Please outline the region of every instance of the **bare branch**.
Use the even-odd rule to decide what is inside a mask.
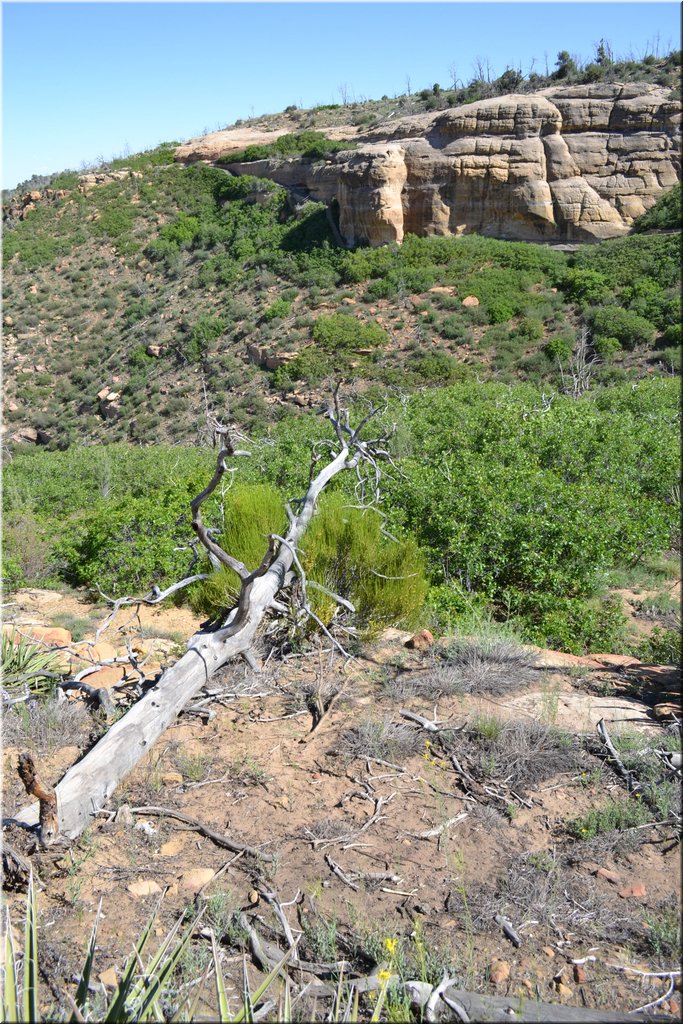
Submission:
[[[220,432],[217,427],[216,432],[228,438],[228,442],[220,451],[217,458],[216,468],[213,477],[205,489],[191,501],[192,519],[192,527],[209,554],[214,556],[223,565],[231,569],[243,580],[249,576],[249,571],[244,564],[227,553],[212,538],[208,529],[204,526],[201,515],[201,505],[214,491],[226,472],[235,472],[235,468],[228,468],[225,463],[226,457],[241,456],[250,456],[250,452],[243,450],[236,450],[230,440],[228,428],[220,426]]]

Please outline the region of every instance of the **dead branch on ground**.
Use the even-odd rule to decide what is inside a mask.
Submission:
[[[116,788],[184,708],[220,667],[230,660],[241,656],[254,664],[254,645],[264,618],[273,611],[281,612],[282,604],[277,595],[293,581],[299,545],[314,514],[319,497],[330,481],[339,473],[348,469],[356,473],[359,503],[365,507],[375,506],[379,498],[380,460],[391,460],[386,436],[365,440],[362,432],[380,410],[372,406],[356,427],[351,426],[349,411],[341,406],[337,387],[325,415],[332,426],[336,440],[325,442],[328,460],[319,468],[322,457],[318,451],[305,496],[288,505],[289,528],[282,539],[272,535],[260,565],[252,572],[220,547],[203,521],[200,509],[225,476],[237,472],[227,461],[246,454],[235,446],[235,434],[226,427],[220,427],[222,442],[212,479],[191,504],[192,524],[212,563],[232,568],[241,582],[238,600],[218,624],[200,630],[189,640],[187,653],[168,669],[79,763],[69,770],[56,788],[59,827],[65,836],[75,839],[110,798]],[[33,825],[39,818],[39,807],[35,804],[21,810],[17,821]],[[152,592],[141,603],[157,603],[161,595]]]

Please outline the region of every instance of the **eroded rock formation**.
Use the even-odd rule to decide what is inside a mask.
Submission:
[[[408,231],[418,235],[456,235],[470,232],[529,241],[589,241],[627,234],[634,220],[680,179],[680,102],[659,86],[602,84],[549,88],[532,95],[508,95],[431,114],[424,114],[385,123],[361,134],[337,128],[336,138],[354,138],[358,148],[338,154],[324,164],[301,159],[271,160],[229,165],[234,172],[261,175],[327,202],[334,198],[339,202],[340,230],[347,244],[400,242]],[[210,135],[182,146],[175,156],[187,161],[217,158],[218,140],[222,154],[241,147],[232,144],[231,133],[223,130],[214,147]]]

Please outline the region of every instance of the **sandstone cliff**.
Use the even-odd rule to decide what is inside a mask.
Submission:
[[[227,164],[233,172],[264,176],[326,202],[338,200],[341,233],[347,244],[400,242],[407,232],[419,235],[456,235],[470,232],[528,241],[589,241],[624,235],[635,220],[680,178],[680,102],[659,86],[603,84],[548,88],[536,94],[503,96],[432,114],[424,114],[384,123],[369,131],[336,128],[335,138],[352,139],[358,146],[322,164],[301,159],[265,160],[242,164]],[[184,161],[211,160],[245,146],[245,129],[236,132],[224,131],[192,141],[177,149],[176,158]]]

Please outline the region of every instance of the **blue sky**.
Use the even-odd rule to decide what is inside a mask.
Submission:
[[[2,3],[3,91],[3,187],[10,188],[36,173],[45,174],[148,148],[166,140],[182,140],[248,117],[281,110],[289,104],[308,106],[340,101],[342,88],[351,99],[373,98],[405,92],[408,80],[413,91],[438,83],[450,85],[454,64],[460,79],[471,80],[475,58],[488,59],[494,76],[511,64],[527,71],[535,57],[537,71],[552,65],[561,48],[589,60],[600,37],[607,39],[616,55],[639,54],[658,45],[660,53],[681,46],[678,3],[452,3],[6,3]]]

